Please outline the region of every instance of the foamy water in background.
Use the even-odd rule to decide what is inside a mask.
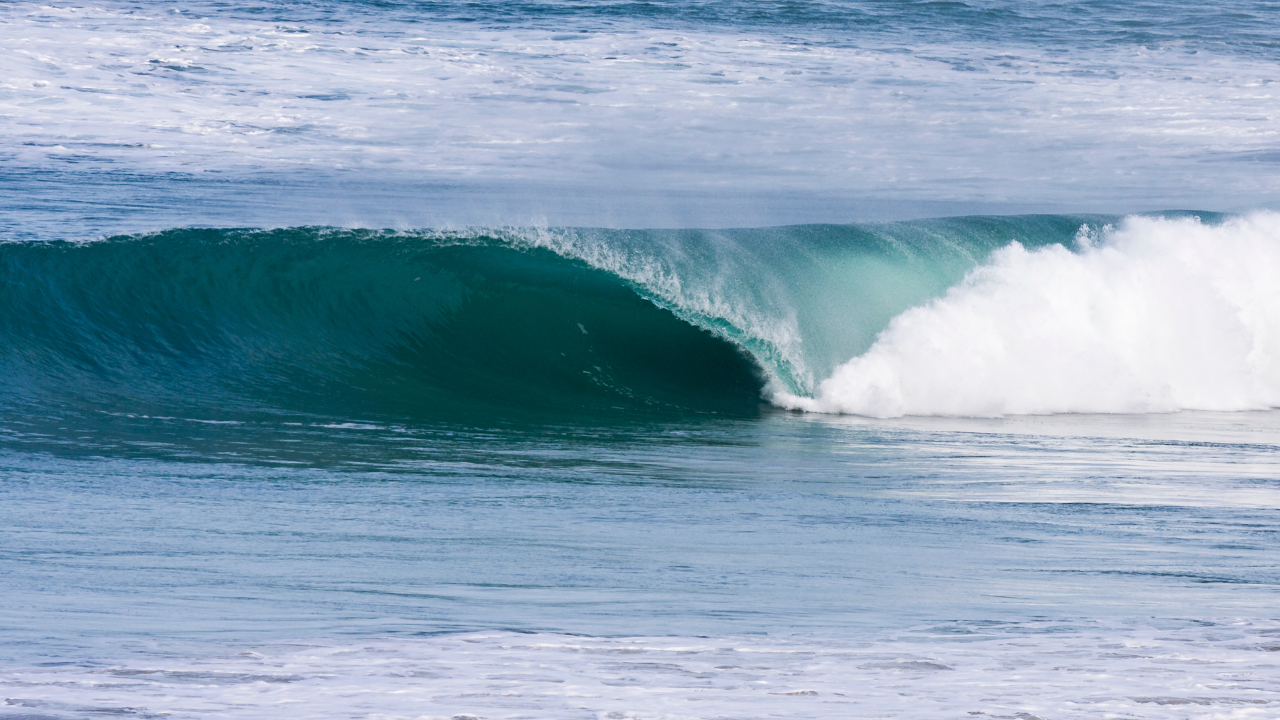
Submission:
[[[0,672],[7,710],[29,718],[71,713],[97,717],[107,705],[124,706],[130,716],[253,718],[265,715],[316,718],[672,718],[741,717],[826,718],[868,717],[925,720],[965,717],[1063,718],[1132,717],[1159,719],[1273,717],[1280,700],[1280,667],[1271,654],[1280,649],[1280,626],[1227,621],[1178,627],[1054,626],[936,627],[873,642],[781,641],[747,638],[588,638],[551,635],[471,634],[406,642],[372,641],[355,644],[288,644],[229,649],[202,658],[178,657],[160,647],[128,664],[73,668],[49,667]]]
[[[230,5],[16,4],[0,8],[0,130],[7,183],[26,183],[27,212],[9,216],[8,232],[28,232],[36,222],[66,236],[180,225],[171,204],[181,203],[188,223],[421,225],[518,223],[688,227],[872,219],[984,212],[1070,211],[1126,212],[1184,207],[1206,210],[1247,208],[1271,201],[1280,181],[1275,126],[1280,100],[1273,89],[1273,11],[1250,4],[1203,14],[1174,7],[1136,9],[919,5],[887,10],[874,2],[760,9],[754,21],[714,18],[649,15],[625,4],[603,19],[589,7],[538,3],[505,12],[500,5],[403,7],[268,5],[255,11]],[[62,188],[98,223],[78,226],[56,206]]]

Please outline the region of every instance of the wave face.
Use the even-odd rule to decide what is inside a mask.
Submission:
[[[979,217],[885,224],[706,231],[521,230],[458,232],[389,232],[304,228],[273,230],[180,230],[87,243],[13,243],[0,245],[0,266],[11,281],[0,288],[0,333],[6,404],[82,407],[113,412],[161,413],[197,406],[219,417],[249,411],[302,411],[344,415],[378,413],[446,420],[482,414],[757,414],[762,398],[792,409],[876,416],[1257,409],[1280,403],[1280,214],[1232,218]]]
[[[737,349],[640,298],[616,277],[538,248],[519,249],[493,237],[397,236],[374,233],[295,229],[274,231],[184,230],[84,244],[13,244],[0,246],[4,274],[17,280],[0,289],[0,337],[5,346],[3,371],[11,398],[47,405],[85,405],[102,410],[160,414],[193,407],[228,418],[245,411],[281,409],[346,415],[376,413],[449,418],[465,417],[477,410],[753,412],[759,401],[759,382],[749,361]]]

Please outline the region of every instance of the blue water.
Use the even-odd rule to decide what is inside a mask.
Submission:
[[[1272,615],[1276,600],[1276,446],[1280,424],[1274,412],[1137,419],[1090,416],[993,421],[927,420],[894,423],[801,417],[772,412],[757,420],[680,423],[633,428],[446,429],[375,425],[194,425],[191,421],[120,419],[142,439],[70,453],[79,441],[24,438],[3,456],[7,660],[74,657],[102,639],[195,638],[248,642],[284,638],[408,635],[491,629],[618,635],[804,635],[852,637],[929,622],[1252,617]]]
[[[1262,718],[1279,706],[1280,470],[1280,227],[1274,78],[1280,7],[1258,4],[967,2],[197,2],[182,4],[101,2],[0,6],[0,590],[0,718],[176,717],[467,718]]]

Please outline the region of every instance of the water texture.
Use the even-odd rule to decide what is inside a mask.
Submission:
[[[1279,11],[1264,3],[1116,3],[758,2],[630,3],[196,3],[6,4],[0,11],[6,41],[0,55],[0,182],[18,210],[2,226],[8,234],[73,238],[184,226],[363,225],[373,227],[534,224],[627,227],[722,227],[1037,212],[1124,213],[1173,209],[1238,210],[1273,203],[1278,183],[1274,73]]]
[[[180,718],[911,718],[1274,718],[1279,711],[1280,248],[1275,79],[1280,8],[1263,3],[929,2],[128,2],[0,4],[0,719],[57,720],[128,716]]]

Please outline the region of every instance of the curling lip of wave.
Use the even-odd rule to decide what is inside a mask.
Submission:
[[[326,407],[337,413],[380,411],[446,418],[480,405],[529,410],[603,408],[758,412],[762,391],[807,394],[840,363],[867,348],[876,334],[895,314],[943,293],[987,254],[1017,238],[1032,244],[1069,241],[1083,218],[1067,216],[957,218],[872,225],[822,225],[719,231],[636,231],[544,229],[390,232],[303,227],[272,230],[188,229],[81,244],[24,242],[0,245],[0,272],[22,281],[0,285],[0,369],[8,380],[0,395],[61,403],[90,399],[113,408],[142,404],[141,412],[164,412],[170,402],[195,398],[233,414],[240,407]]]
[[[981,416],[1066,413],[1138,413],[1189,410],[1237,411],[1280,407],[1280,214],[1260,212],[1209,226],[1196,218],[1126,218],[1119,226],[1080,232],[1074,250],[1058,244],[1030,250],[1016,242],[1000,250],[941,298],[896,316],[870,349],[837,368],[812,397],[776,392],[773,401],[788,408],[881,417],[908,415]]]
[[[974,217],[858,226],[806,226],[724,231],[543,230],[397,233],[321,228],[262,230],[178,230],[93,243],[13,243],[0,246],[0,271],[17,281],[0,284],[1,402],[70,403],[157,413],[176,403],[200,402],[226,416],[249,409],[297,409],[345,415],[382,412],[447,420],[485,407],[508,412],[704,412],[753,415],[763,397],[784,408],[875,416],[1239,410],[1280,405],[1280,290],[1280,215],[1260,213],[1244,217],[1093,218],[1081,216]]]

